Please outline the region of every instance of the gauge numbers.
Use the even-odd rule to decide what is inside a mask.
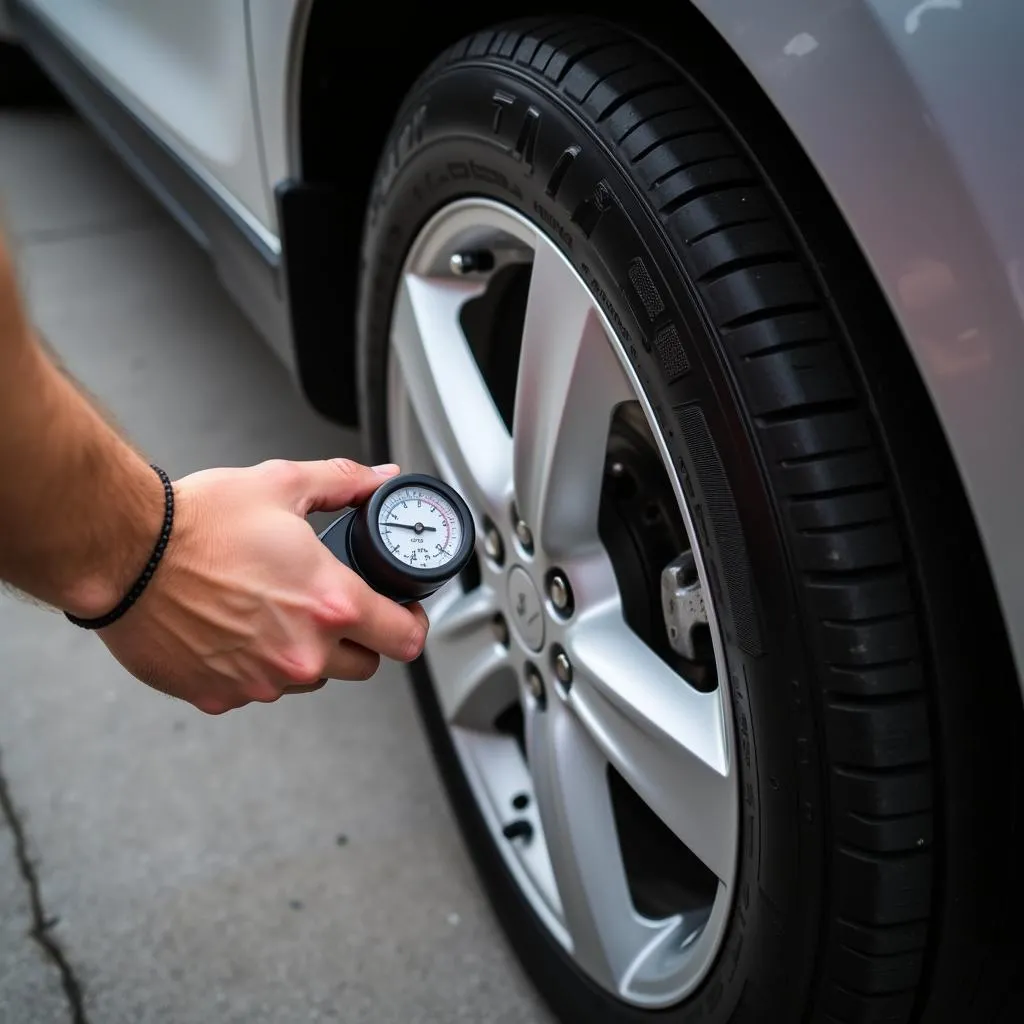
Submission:
[[[378,527],[381,538],[393,557],[407,567],[422,570],[435,570],[443,567],[457,555],[461,544],[463,529],[458,515],[448,500],[429,487],[412,485],[399,487],[385,498],[379,510]]]

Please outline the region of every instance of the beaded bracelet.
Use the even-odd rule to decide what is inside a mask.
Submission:
[[[163,521],[159,536],[144,570],[118,605],[109,612],[96,618],[81,618],[67,612],[63,613],[71,623],[82,628],[94,630],[105,628],[119,619],[136,603],[148,584],[164,554],[170,537],[173,522],[174,508],[174,495],[171,480],[163,469],[155,465],[151,465],[163,484],[165,505]]]

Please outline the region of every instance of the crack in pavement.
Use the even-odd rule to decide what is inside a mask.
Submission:
[[[0,754],[0,811],[11,829],[14,839],[15,855],[20,873],[28,891],[32,920],[31,938],[39,945],[43,953],[54,965],[59,973],[73,1024],[89,1024],[85,1013],[82,988],[59,942],[49,931],[57,921],[48,917],[43,906],[38,878],[29,854],[24,829],[15,809],[2,764],[2,754]]]

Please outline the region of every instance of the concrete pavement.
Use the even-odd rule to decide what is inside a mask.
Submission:
[[[549,1021],[505,946],[465,854],[427,751],[401,672],[388,666],[369,685],[332,684],[321,692],[210,719],[143,687],[120,670],[97,641],[52,613],[10,597],[0,597],[0,761],[5,809],[0,816],[0,1020],[8,1024],[221,1024],[289,1024],[310,1020],[410,1024],[456,1021],[544,1024]],[[211,464],[247,464],[272,456],[361,455],[357,438],[319,422],[293,391],[284,372],[222,292],[203,256],[80,123],[68,114],[0,113],[0,213],[15,238],[35,317],[52,345],[148,455],[175,476]]]

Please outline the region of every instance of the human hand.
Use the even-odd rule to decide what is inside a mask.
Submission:
[[[175,518],[168,550],[144,594],[127,615],[98,634],[119,662],[141,681],[214,715],[254,702],[272,702],[285,693],[319,688],[325,678],[366,679],[376,672],[381,655],[400,661],[414,660],[421,652],[429,624],[419,605],[403,607],[374,592],[360,577],[333,557],[304,518],[310,511],[330,511],[363,503],[398,467],[368,468],[342,458],[318,462],[269,461],[250,468],[205,470],[175,482]]]

